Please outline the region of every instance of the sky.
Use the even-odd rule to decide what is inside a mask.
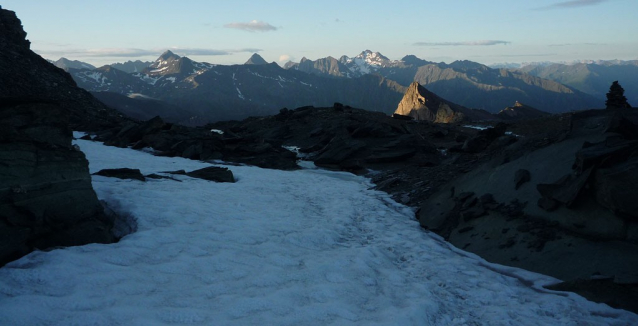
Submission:
[[[61,57],[88,62],[97,66],[130,60],[153,61],[167,49],[195,60],[218,64],[242,64],[254,53],[258,53],[267,61],[283,64],[289,60],[297,62],[303,57],[313,60],[329,56],[354,56],[367,49],[377,51],[395,61],[409,54],[431,61],[446,62],[469,60],[487,64],[553,61],[557,62],[579,60],[638,60],[638,20],[634,18],[638,8],[637,0],[486,0],[350,1],[234,0],[184,0],[180,1],[140,0],[99,0],[91,1],[69,0],[48,1],[36,0],[3,0],[0,6],[16,12],[23,24],[34,51],[47,59],[57,60]]]

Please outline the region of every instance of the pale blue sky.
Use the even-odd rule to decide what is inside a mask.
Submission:
[[[391,59],[398,59],[410,53],[427,60],[448,62],[465,59],[488,64],[503,62],[564,61],[591,59],[638,59],[638,0],[461,0],[379,1],[339,0],[304,1],[282,0],[183,0],[177,1],[147,0],[2,0],[2,8],[16,11],[22,21],[34,51],[49,59],[57,59],[62,56],[98,65],[129,60],[153,60],[167,48],[198,61],[222,64],[244,63],[253,52],[258,52],[268,61],[286,62],[287,57],[297,62],[304,56],[310,59],[344,55],[353,56],[366,49],[380,52]]]

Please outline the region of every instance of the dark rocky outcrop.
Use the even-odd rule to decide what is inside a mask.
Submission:
[[[92,187],[88,167],[88,163],[83,153],[71,146],[71,131],[68,126],[68,117],[59,105],[47,103],[33,103],[19,104],[1,105],[0,110],[0,240],[0,265],[24,255],[35,249],[45,249],[60,246],[80,245],[94,242],[107,243],[115,240],[110,231],[113,221],[104,215],[102,208]]]
[[[165,122],[158,116],[147,121],[141,122],[130,121],[119,125],[113,128],[96,133],[94,140],[102,141],[107,145],[121,147],[131,147],[135,149],[152,148],[156,155],[186,158],[207,161],[221,160],[258,166],[264,168],[270,168],[286,170],[293,170],[298,168],[295,154],[281,147],[281,141],[272,139],[273,134],[258,138],[254,137],[238,137],[229,130],[226,134],[213,131],[209,128],[193,128]]]
[[[516,101],[514,105],[515,106],[507,107],[496,114],[499,119],[507,121],[519,120],[532,119],[536,119],[548,116],[552,114],[542,111]]]
[[[225,182],[234,183],[235,179],[232,171],[227,168],[221,167],[217,167],[211,166],[213,167],[208,167],[186,173],[186,175],[194,178],[198,178],[211,181],[220,182]]]
[[[20,21],[12,11],[0,9],[0,103],[35,101],[53,101],[62,109],[68,112],[69,122],[74,130],[91,130],[102,129],[112,125],[114,121],[121,120],[121,114],[107,107],[92,96],[86,91],[77,87],[71,76],[62,69],[58,68],[30,50],[30,42],[25,38],[26,34],[22,28]]]
[[[284,109],[277,115],[272,117],[248,119],[240,122],[222,122],[209,125],[209,128],[219,129],[232,133],[241,139],[256,139],[266,144],[279,145],[296,145],[305,159],[313,161],[315,165],[328,168],[357,172],[362,172],[369,167],[391,165],[409,161],[438,162],[438,152],[424,135],[438,131],[442,134],[446,134],[438,126],[425,123],[419,124],[410,121],[393,119],[383,114],[366,111],[336,103],[330,108],[303,107],[292,110]]]
[[[129,179],[142,181],[146,181],[144,176],[139,169],[121,168],[116,169],[104,169],[92,174],[96,175],[108,177],[112,177],[122,179]]]
[[[476,135],[464,141],[461,150],[470,153],[478,153],[486,149],[495,141],[501,137],[503,137],[507,128],[507,124],[503,123],[499,123],[492,127],[478,131]],[[503,139],[505,145],[515,141],[507,137]]]
[[[589,300],[601,302],[601,301],[610,306],[619,309],[623,309],[635,312],[638,312],[638,303],[635,299],[638,295],[638,284],[616,284],[612,278],[603,276],[598,276],[591,279],[580,279],[572,281],[564,282],[551,286],[547,286],[548,289],[559,291],[569,291],[577,293]]]
[[[493,153],[486,149],[474,154],[481,163],[445,182],[424,201],[417,215],[422,226],[439,234],[458,247],[475,253],[493,262],[515,266],[553,276],[564,281],[588,279],[593,275],[607,275],[618,285],[638,283],[638,272],[633,266],[638,265],[638,219],[635,199],[638,183],[637,163],[638,151],[632,130],[638,118],[638,111],[622,109],[617,111],[609,110],[584,111],[565,117],[553,117],[558,120],[568,119],[569,130],[560,129],[559,133],[544,132],[534,136],[530,135]]]
[[[100,128],[119,119],[118,115],[105,107],[86,92],[78,88],[67,73],[49,63],[29,49],[30,44],[14,12],[0,9],[0,266],[35,249],[44,250],[59,246],[81,245],[94,242],[107,243],[116,240],[111,231],[114,221],[113,217],[106,215],[92,188],[87,161],[83,153],[71,145],[72,135],[70,126]]]
[[[531,179],[531,175],[529,171],[525,169],[521,169],[517,170],[514,176],[515,191],[516,190],[517,190],[525,183],[529,182]]]

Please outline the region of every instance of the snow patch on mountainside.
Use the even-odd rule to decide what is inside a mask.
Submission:
[[[154,85],[156,84],[158,80],[159,80],[164,76],[161,76],[153,77],[146,74],[140,73],[136,73],[132,75],[138,78],[144,82],[150,84],[150,85]]]
[[[245,99],[244,95],[243,95],[238,87],[236,87],[236,89],[238,93],[238,97],[243,100],[245,100]]]

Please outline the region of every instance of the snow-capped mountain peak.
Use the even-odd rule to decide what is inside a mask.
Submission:
[[[389,59],[378,52],[373,52],[370,50],[366,50],[354,57],[342,56],[339,60],[339,62],[345,65],[352,74],[353,77],[359,76],[371,73],[376,71],[380,68],[384,67],[391,66],[394,62]]]
[[[377,52],[373,52],[370,50],[365,50],[355,57],[355,59],[361,59],[369,65],[381,66],[385,66],[391,63],[390,59],[382,55],[381,53]]]

